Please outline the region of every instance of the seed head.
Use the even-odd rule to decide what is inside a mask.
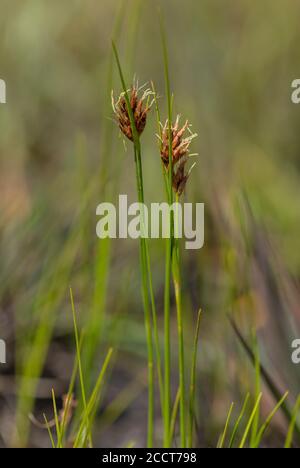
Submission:
[[[132,110],[136,128],[139,135],[143,133],[146,125],[148,112],[149,112],[153,103],[149,101],[150,96],[154,93],[149,89],[144,90],[142,95],[139,97],[139,93],[144,87],[139,88],[137,83],[134,82],[130,90],[127,91],[130,102],[130,106]],[[134,141],[126,100],[124,91],[115,102],[112,92],[112,105],[117,123],[121,131],[130,141]]]
[[[180,118],[178,115],[175,124],[171,126],[172,140],[172,182],[174,191],[180,196],[184,190],[192,169],[194,166],[186,173],[186,164],[189,157],[193,155],[190,153],[190,146],[193,139],[197,137],[197,134],[193,134],[188,121],[180,128],[179,124]],[[163,127],[162,125],[161,142],[161,159],[166,171],[169,171],[169,122],[167,121]],[[190,132],[188,136],[185,136],[186,132]]]

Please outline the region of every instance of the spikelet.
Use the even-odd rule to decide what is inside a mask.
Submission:
[[[145,86],[139,88],[137,83],[134,81],[131,89],[127,91],[129,97],[130,103],[134,118],[136,129],[139,135],[143,134],[147,121],[147,116],[154,101],[149,98],[154,94],[150,89],[145,89],[139,97],[140,92]],[[116,102],[112,92],[112,105],[115,116],[115,118],[120,130],[130,141],[134,141],[127,105],[124,92],[123,91]]]
[[[171,126],[172,138],[172,182],[174,191],[180,196],[184,190],[192,169],[194,166],[186,173],[186,164],[190,156],[190,146],[192,142],[198,135],[191,132],[191,127],[188,121],[180,128],[179,124],[180,118],[178,115],[175,124]],[[169,169],[169,122],[167,121],[163,127],[162,125],[162,131],[160,139],[161,141],[161,160],[167,172]],[[190,132],[188,136],[185,136],[186,132]]]

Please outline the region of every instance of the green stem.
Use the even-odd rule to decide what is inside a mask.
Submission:
[[[149,406],[148,429],[148,447],[153,447],[154,417],[154,367],[151,316],[148,289],[148,284],[150,296],[155,344],[156,350],[159,386],[160,392],[161,404],[163,401],[163,387],[161,367],[161,361],[159,341],[157,319],[157,314],[153,286],[150,258],[147,238],[141,237],[140,243],[141,247],[141,264],[143,280],[143,292],[145,315],[145,320],[148,349],[148,363],[149,385]],[[143,178],[141,150],[140,140],[135,147],[135,159],[138,194],[139,203],[144,205],[144,199]],[[144,212],[141,213],[142,221],[142,232],[144,232]]]
[[[198,313],[194,342],[193,349],[193,353],[191,373],[190,383],[189,404],[189,419],[188,436],[187,441],[188,439],[188,448],[192,448],[193,444],[193,436],[195,417],[195,398],[196,384],[197,364],[198,344],[200,327],[201,309]]]
[[[147,444],[148,448],[153,448],[154,423],[154,377],[153,354],[152,328],[150,306],[148,290],[148,272],[148,266],[147,257],[148,259],[147,248],[145,238],[141,237],[140,242],[140,257],[142,281],[142,291],[144,307],[145,323],[148,358],[148,419]],[[134,141],[134,154],[136,173],[138,199],[140,204],[144,205],[144,195],[141,150],[140,138],[136,128],[135,121],[128,94],[127,89],[118,54],[114,41],[112,44],[124,93],[128,113]],[[142,231],[144,231],[144,213],[141,213],[141,217]]]
[[[154,416],[154,367],[151,316],[148,289],[148,285],[151,303],[152,316],[157,362],[158,375],[161,403],[163,405],[163,385],[161,367],[161,360],[159,340],[157,320],[157,315],[151,269],[151,265],[147,238],[141,237],[140,243],[141,247],[141,265],[143,277],[143,292],[145,315],[145,321],[148,346],[148,362],[149,384],[149,407],[148,430],[148,447],[153,447]],[[136,178],[137,176],[138,195],[139,203],[144,204],[143,174],[142,169],[141,148],[140,143],[135,146]],[[144,232],[144,212],[142,212],[142,232]]]
[[[183,322],[182,309],[182,289],[181,284],[180,261],[180,249],[178,240],[176,238],[173,255],[173,277],[175,292],[177,315],[178,339],[179,361],[179,377],[180,399],[180,426],[181,444],[181,448],[186,448],[186,399],[185,376],[185,367],[184,344]],[[179,196],[176,194],[176,202],[178,208],[179,200]],[[178,229],[178,213],[176,216],[176,225]]]
[[[141,237],[140,242],[140,257],[142,277],[142,290],[144,306],[146,335],[148,351],[148,381],[149,385],[148,396],[148,429],[147,444],[148,448],[153,448],[154,420],[154,376],[153,353],[153,344],[152,335],[151,316],[148,289],[148,251],[145,238]],[[134,146],[136,172],[139,203],[144,204],[143,176],[142,172],[141,153],[141,149],[140,144]],[[144,214],[142,211],[141,215],[142,231],[144,230]]]
[[[153,448],[154,424],[154,375],[153,352],[152,332],[151,323],[151,318],[148,293],[146,268],[147,268],[146,262],[145,249],[144,243],[142,243],[140,251],[141,253],[141,268],[143,272],[142,274],[143,290],[143,296],[145,316],[145,325],[147,341],[148,353],[148,383],[149,387],[148,392],[148,420],[147,443],[147,448]]]
[[[160,343],[158,330],[157,315],[153,285],[153,282],[151,270],[151,264],[150,260],[149,249],[147,239],[145,239],[145,246],[147,265],[148,274],[149,290],[151,303],[152,315],[152,320],[153,324],[155,345],[157,364],[158,384],[159,382],[160,399],[162,415],[164,410],[163,408],[164,402],[164,393],[161,360]]]
[[[171,443],[170,437],[171,423],[171,373],[170,330],[170,305],[171,287],[172,265],[173,241],[174,222],[171,210],[170,223],[170,235],[166,243],[165,279],[164,310],[164,329],[165,363],[164,400],[164,447],[168,448]],[[168,202],[171,207],[173,201],[172,180],[173,176],[172,143],[173,138],[172,131],[172,101],[169,68],[167,44],[162,16],[159,17],[163,52],[164,70],[167,100],[168,104],[168,129],[169,151],[169,161],[167,178],[167,183]]]
[[[174,228],[172,210],[170,211],[170,235],[166,242],[165,278],[164,305],[164,335],[165,357],[165,361],[164,402],[164,447],[168,448],[171,443],[170,435],[171,425],[171,352],[170,329],[170,317],[171,307],[170,303],[171,291],[172,264],[173,246],[173,242]],[[169,181],[168,186],[168,192],[172,195],[172,181]],[[172,196],[170,194],[169,198],[169,205],[172,206]]]
[[[172,239],[168,237],[166,247],[166,256],[165,279],[164,306],[164,346],[165,350],[164,359],[165,370],[164,391],[164,447],[168,449],[170,442],[170,415],[171,393],[171,388],[170,377],[171,371],[170,348],[170,296],[171,274],[172,252]]]

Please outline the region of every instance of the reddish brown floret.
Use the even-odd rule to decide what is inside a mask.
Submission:
[[[147,115],[151,107],[149,104],[147,99],[150,93],[148,90],[144,92],[141,98],[138,97],[138,88],[134,84],[129,92],[130,104],[133,113],[136,129],[139,135],[141,135],[145,128],[147,120]],[[123,92],[119,99],[115,104],[113,100],[113,107],[118,125],[121,131],[130,141],[134,141],[130,120],[125,97]]]
[[[173,190],[180,196],[184,190],[190,174],[185,172],[185,167],[188,160],[190,144],[197,135],[190,132],[189,136],[185,137],[185,132],[190,129],[188,121],[186,121],[182,128],[179,128],[179,116],[176,121],[175,125],[172,125],[171,131],[172,135],[172,169],[173,173],[172,177],[173,181]],[[162,130],[161,143],[161,159],[167,172],[169,169],[169,124],[167,121]]]

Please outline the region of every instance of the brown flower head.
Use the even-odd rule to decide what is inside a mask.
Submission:
[[[139,98],[139,93],[144,87],[139,88],[137,83],[133,83],[131,89],[127,91],[130,102],[130,106],[132,110],[137,131],[140,136],[145,128],[147,120],[147,115],[151,108],[153,102],[149,102],[150,95],[154,95],[150,89],[144,90],[142,95]],[[125,96],[124,91],[120,96],[116,102],[112,93],[112,105],[117,123],[121,131],[130,141],[134,140]]]
[[[190,156],[194,156],[190,152],[190,144],[197,135],[192,133],[191,128],[187,120],[180,129],[179,123],[180,117],[178,116],[175,123],[171,128],[172,136],[172,170],[173,190],[180,196],[184,190],[192,169],[194,166],[186,173],[186,164]],[[161,141],[161,156],[162,162],[167,172],[169,169],[169,124],[168,120],[162,128]],[[190,135],[185,136],[187,131]]]

